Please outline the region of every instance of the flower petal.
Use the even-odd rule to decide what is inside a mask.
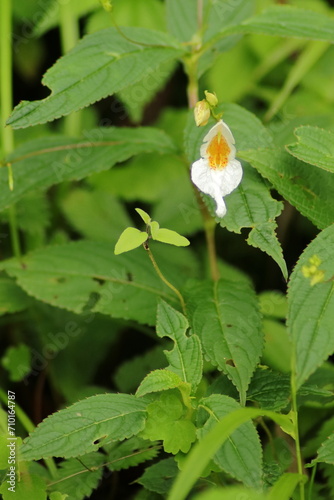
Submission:
[[[220,119],[210,130],[206,135],[203,140],[202,147],[201,145],[200,152],[202,158],[207,158],[207,150],[211,142],[217,135],[220,132],[225,140],[230,151],[228,157],[229,161],[235,158],[235,152],[236,152],[234,144],[235,143],[234,138],[228,126]]]
[[[243,174],[241,163],[235,159],[231,160],[225,168],[221,170],[214,170],[210,169],[211,178],[213,182],[219,185],[221,196],[225,196],[231,193],[240,184]]]

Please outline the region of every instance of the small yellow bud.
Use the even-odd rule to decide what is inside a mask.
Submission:
[[[309,278],[310,278],[310,282],[311,286],[314,286],[315,284],[323,282],[325,277],[325,274],[323,270],[319,269],[319,265],[320,266],[322,261],[321,260],[317,255],[313,255],[309,260],[309,265],[306,265],[302,266],[302,273],[304,277]]]
[[[108,12],[112,12],[113,8],[112,4],[112,0],[100,0],[100,2],[104,10]]]
[[[202,100],[202,101],[197,102],[195,107],[194,110],[194,118],[197,126],[204,126],[207,124],[210,117],[210,107],[207,101],[206,100]]]
[[[217,106],[218,102],[218,99],[215,93],[212,93],[205,90],[204,92],[205,94],[206,100],[209,104],[209,105],[213,107]]]

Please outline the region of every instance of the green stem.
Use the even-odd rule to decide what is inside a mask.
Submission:
[[[34,431],[35,427],[33,423],[26,414],[20,406],[15,402],[15,415],[28,434]],[[52,477],[56,477],[57,473],[57,468],[53,460],[54,459],[45,459],[44,461]],[[0,388],[0,401],[1,399],[6,407],[8,404],[8,397],[7,393]]]
[[[1,0],[0,5],[0,90],[1,115],[1,139],[4,158],[14,150],[14,137],[12,127],[6,127],[6,121],[12,110],[13,105],[12,88],[12,45],[11,41],[12,25],[12,7],[11,0]],[[9,210],[9,221],[13,253],[19,259],[21,254],[18,227],[16,217],[15,205],[12,205]],[[13,178],[11,165],[8,165],[9,184],[11,191],[13,188]]]
[[[291,363],[292,368],[291,373],[291,387],[292,405],[292,409],[294,428],[295,439],[296,455],[297,466],[298,474],[303,475],[303,466],[301,454],[300,442],[298,420],[297,392],[296,375],[296,354],[294,349],[293,351]],[[305,500],[305,493],[304,482],[300,481],[299,485],[300,493],[300,500]]]
[[[156,262],[147,242],[146,241],[143,245],[148,254],[151,261],[155,270],[162,281],[176,294],[180,301],[182,309],[184,315],[187,316],[186,308],[184,299],[182,295],[178,289],[168,281],[166,277],[163,274],[158,266],[157,262]]]
[[[62,53],[65,54],[71,50],[78,42],[80,38],[79,27],[77,17],[73,14],[71,0],[66,2],[60,2],[59,6],[60,18],[60,36]],[[65,134],[72,136],[78,136],[81,131],[81,123],[82,113],[81,110],[73,112],[65,117],[64,122]]]

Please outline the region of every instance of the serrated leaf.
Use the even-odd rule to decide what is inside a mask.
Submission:
[[[45,189],[66,180],[78,180],[97,172],[108,169],[116,163],[124,161],[137,154],[151,151],[170,152],[175,148],[168,136],[159,130],[151,128],[102,128],[94,129],[85,132],[85,137],[81,139],[76,139],[59,136],[45,137],[41,139],[35,139],[26,143],[19,147],[5,160],[12,164],[15,189],[11,191],[8,185],[8,173],[6,169],[0,169],[0,182],[1,190],[0,211],[16,202],[25,194],[38,189]]]
[[[108,451],[107,465],[110,470],[115,471],[126,469],[133,467],[148,460],[155,458],[159,452],[160,446],[144,440],[136,436],[119,443],[112,444],[111,450]]]
[[[334,134],[331,132],[317,127],[307,126],[302,126],[295,129],[294,133],[298,141],[297,143],[286,146],[287,151],[298,159],[323,169],[330,172],[334,172]]]
[[[185,382],[191,384],[192,392],[194,392],[201,380],[203,367],[203,363],[201,345],[200,341],[197,335],[193,334],[188,337],[186,333],[189,326],[188,322],[184,315],[175,310],[165,302],[161,301],[158,306],[157,317],[157,323],[156,330],[159,337],[168,337],[174,342],[174,346],[172,350],[164,352],[170,364],[167,368],[177,374]]]
[[[236,33],[257,33],[267,35],[290,37],[294,37],[334,42],[334,20],[328,16],[321,13],[297,8],[295,7],[282,5],[280,6],[271,6],[267,9],[238,25],[227,28],[220,32],[220,36],[224,36]]]
[[[118,92],[142,79],[147,73],[151,72],[162,63],[176,58],[182,54],[183,50],[176,40],[162,32],[133,27],[129,28],[123,27],[123,37],[116,28],[108,28],[84,37],[72,50],[56,62],[54,66],[48,70],[43,79],[42,83],[51,89],[51,95],[41,101],[22,101],[14,110],[7,122],[14,128],[25,127],[47,122],[68,114],[91,104],[103,98]]]
[[[257,488],[261,487],[262,463],[262,451],[259,437],[253,423],[247,422],[231,434],[227,440],[214,456],[214,460],[217,465],[247,486]],[[235,400],[227,396],[215,394],[201,400],[200,404],[202,408],[207,409],[209,417],[202,428],[198,432],[200,438],[203,438],[218,421],[236,409],[241,407]]]
[[[186,306],[189,313],[189,320],[192,327],[201,340],[204,354],[210,361],[227,375],[239,391],[241,401],[245,401],[246,391],[252,375],[259,360],[263,347],[263,336],[260,315],[255,294],[247,283],[235,282],[220,279],[218,282],[200,281],[190,280],[185,289]]]
[[[177,454],[180,450],[184,453],[188,452],[192,444],[196,439],[196,428],[187,415],[189,409],[184,407],[178,395],[173,391],[164,392],[152,403],[147,406],[147,413],[148,415],[145,427],[141,434],[141,437],[152,440],[163,440],[164,450],[168,453]],[[174,431],[171,433],[171,428]]]
[[[164,495],[168,492],[178,471],[177,464],[173,458],[169,458],[158,461],[159,462],[147,468],[144,473],[137,481],[141,485],[148,490]]]
[[[95,451],[105,443],[114,440],[122,440],[138,433],[144,426],[146,415],[146,403],[132,395],[120,394],[101,394],[76,403],[69,407],[53,414],[44,420],[24,442],[22,449],[22,458],[26,460],[36,460],[53,456],[58,457],[69,458]]]
[[[268,179],[282,196],[293,205],[305,216],[313,222],[318,228],[322,229],[333,223],[334,219],[334,205],[331,201],[334,187],[334,176],[330,173],[323,170],[316,169],[298,160],[283,150],[277,148],[275,149],[263,149],[244,151],[240,152],[240,156],[252,164],[264,177]]]
[[[150,216],[143,210],[139,208],[137,208],[135,209],[142,219],[146,224],[149,224],[151,220]]]
[[[25,309],[30,305],[32,301],[30,297],[16,284],[14,280],[7,277],[0,277],[0,316],[8,313],[12,313],[21,311]]]
[[[270,410],[277,411],[285,408],[289,404],[290,394],[290,377],[267,369],[258,369],[255,373],[252,379],[247,392],[247,399],[255,402],[259,404],[259,407]]]
[[[88,308],[91,312],[99,312],[116,317],[120,317],[150,324],[155,324],[157,302],[158,298],[163,298],[178,306],[178,299],[161,281],[157,275],[153,272],[151,263],[143,249],[134,250],[131,254],[115,256],[113,245],[101,242],[82,241],[63,245],[47,247],[31,253],[19,260],[13,259],[1,262],[1,268],[6,270],[11,276],[15,276],[19,285],[30,295],[49,304],[79,313]],[[169,280],[179,286],[183,280],[184,263],[177,264],[177,255],[172,269],[169,264],[169,259],[164,258],[156,249],[154,253],[162,270]]]
[[[150,372],[144,379],[136,392],[136,396],[140,397],[145,395],[149,393],[161,391],[176,388],[180,386],[185,384],[181,378],[175,373],[166,369],[161,369]]]
[[[334,433],[333,433],[326,439],[328,440],[324,441],[318,451],[318,455],[316,459],[312,461],[312,465],[313,464],[317,462],[323,462],[325,463],[334,465]]]
[[[147,240],[148,236],[146,232],[140,231],[135,228],[129,227],[124,230],[121,234],[115,246],[114,252],[116,256],[117,255],[134,249],[140,246]]]
[[[304,251],[291,276],[288,293],[288,329],[295,351],[295,358],[296,382],[298,388],[334,350],[334,334],[333,330],[334,314],[334,225],[332,225],[320,233]],[[317,259],[316,272],[323,273],[323,281],[312,285],[312,279],[306,272],[311,262]]]
[[[265,222],[256,226],[251,230],[247,239],[247,243],[255,247],[259,248],[273,258],[280,268],[284,278],[286,281],[288,278],[288,272],[286,263],[284,259],[282,249],[280,244],[277,238],[275,230],[277,226],[276,222],[270,221],[272,222]]]
[[[107,460],[104,454],[94,452],[80,457],[80,462],[75,459],[66,460],[60,463],[57,469],[57,475],[53,479],[54,483],[49,488],[51,492],[59,492],[67,496],[67,500],[82,500],[88,497],[92,494],[93,490],[97,488],[103,472],[102,464]]]

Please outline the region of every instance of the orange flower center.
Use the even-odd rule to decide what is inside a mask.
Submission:
[[[208,159],[210,168],[215,170],[219,169],[218,170],[222,169],[227,166],[228,162],[228,157],[230,153],[230,149],[225,139],[220,131],[212,139],[207,147],[206,152]]]

